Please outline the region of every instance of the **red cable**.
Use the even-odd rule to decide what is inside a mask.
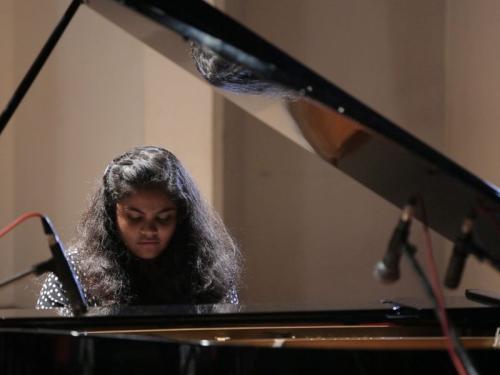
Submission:
[[[2,229],[0,231],[0,238],[13,229],[18,225],[24,221],[30,218],[35,217],[39,217],[43,219],[44,215],[38,212],[26,212]]]
[[[431,281],[431,285],[435,296],[438,309],[439,322],[444,336],[445,336],[446,347],[450,357],[457,371],[460,375],[467,375],[468,373],[462,361],[459,357],[454,348],[454,347],[450,332],[450,327],[449,322],[445,308],[445,301],[433,255],[433,250],[431,238],[428,227],[425,207],[422,199],[420,199],[420,203],[422,212],[422,220],[425,243],[425,254],[426,264]]]

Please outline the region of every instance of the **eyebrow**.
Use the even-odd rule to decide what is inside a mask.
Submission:
[[[135,207],[129,206],[128,207],[124,207],[124,210],[129,211],[133,211],[138,213],[145,214],[143,211]],[[155,213],[155,214],[159,214],[164,213],[171,211],[176,211],[176,208],[174,207],[168,207],[166,208],[161,210]]]

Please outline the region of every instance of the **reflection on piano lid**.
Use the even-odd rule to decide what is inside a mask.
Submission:
[[[480,212],[475,224],[477,244],[473,251],[477,257],[488,259],[496,269],[500,269],[500,250],[497,246],[499,233],[497,220],[500,212],[500,192],[497,187],[477,177],[396,125],[222,13],[204,2],[191,2],[187,4],[179,2],[93,0],[87,5],[180,66],[198,76],[200,70],[208,81],[226,90],[221,92],[224,96],[272,127],[277,128],[275,113],[280,112],[289,114],[278,118],[288,120],[293,140],[307,147],[342,171],[396,206],[401,208],[410,197],[419,196],[426,205],[428,222],[431,228],[453,241],[460,232],[462,221],[471,210]],[[226,83],[211,78],[190,55],[193,45],[211,58],[218,58],[217,67],[228,76]],[[245,81],[237,80],[243,76],[254,88],[245,87]],[[233,91],[260,95],[237,95]],[[231,72],[238,76],[231,81]],[[417,211],[417,218],[423,218]]]

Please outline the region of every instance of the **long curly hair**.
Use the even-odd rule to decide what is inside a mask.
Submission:
[[[276,82],[260,77],[254,70],[223,56],[206,46],[190,40],[189,44],[191,57],[198,72],[211,84],[222,89],[232,92],[240,94],[259,95],[274,98],[280,98],[287,101],[297,101],[303,94]]]
[[[90,303],[96,305],[167,303],[215,303],[223,301],[230,291],[236,290],[239,281],[240,265],[239,250],[218,215],[204,200],[192,179],[176,157],[164,148],[147,146],[132,149],[114,159],[107,167],[100,185],[92,197],[89,208],[84,214],[78,229],[77,237],[72,246],[76,253],[80,277]],[[139,260],[127,249],[119,233],[116,216],[116,204],[127,195],[144,188],[156,188],[165,192],[177,206],[177,226],[168,247],[153,263]],[[147,278],[150,282],[145,284]]]

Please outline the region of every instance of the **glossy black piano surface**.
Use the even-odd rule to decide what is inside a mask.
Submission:
[[[437,371],[444,374],[453,374],[454,370],[448,358],[432,311],[421,302],[413,300],[403,300],[398,303],[377,303],[327,311],[313,309],[293,312],[281,311],[279,306],[236,306],[224,305],[129,307],[110,309],[91,309],[86,316],[71,318],[61,316],[55,311],[3,310],[0,331],[0,364],[3,373],[36,373],[41,372],[82,374],[109,372],[113,373],[238,374],[272,373],[287,374],[331,373],[333,368],[341,373],[388,373],[417,374],[426,371]],[[493,347],[498,346],[495,329],[500,320],[498,308],[489,308],[461,299],[450,300],[450,317],[459,328],[460,335],[478,369],[484,374],[493,374],[500,364],[500,357]]]
[[[128,338],[118,336],[97,338],[90,336],[80,337],[35,331],[17,331],[2,332],[0,337],[1,359],[1,368],[3,373],[24,374],[47,373],[62,374],[113,373],[136,374],[140,373],[163,374],[305,374],[315,373],[320,374],[341,373],[378,374],[392,373],[409,374],[419,374],[430,371],[435,371],[441,374],[454,374],[455,372],[445,352],[436,350],[403,350],[395,351],[387,350],[339,349],[317,350],[292,348],[268,348],[245,346],[223,346],[213,345],[207,346],[161,339]],[[471,349],[469,352],[479,371],[485,374],[495,374],[500,364],[498,355],[495,351]]]

